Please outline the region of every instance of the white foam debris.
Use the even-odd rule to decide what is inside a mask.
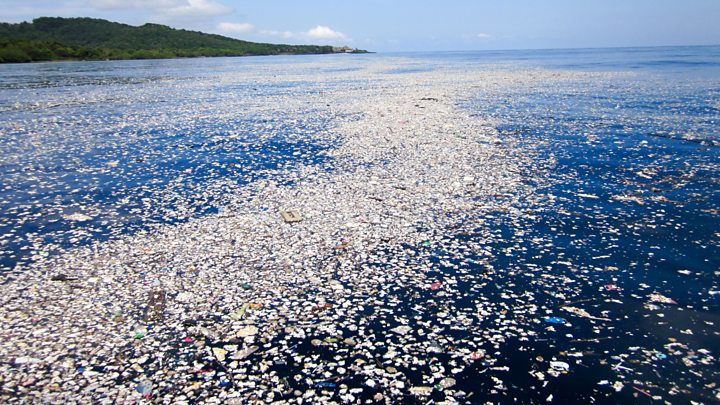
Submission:
[[[177,84],[194,100],[191,119],[211,127],[253,116],[258,138],[268,142],[277,131],[302,130],[301,124],[278,128],[262,121],[280,115],[294,122],[329,116],[330,125],[310,134],[328,145],[328,162],[270,169],[239,184],[223,177],[192,192],[221,203],[218,213],[195,218],[183,204],[172,214],[187,220],[125,235],[121,238],[44,256],[5,275],[0,291],[4,299],[0,312],[3,327],[0,401],[7,402],[21,395],[26,402],[140,402],[195,403],[412,401],[442,394],[447,402],[480,401],[466,392],[468,372],[486,377],[484,388],[495,393],[512,393],[511,365],[497,361],[509,341],[518,353],[528,352],[535,379],[545,384],[600,355],[583,346],[604,340],[603,328],[620,317],[583,300],[569,303],[583,285],[600,286],[556,268],[583,275],[570,255],[554,257],[546,266],[529,263],[526,268],[495,268],[486,242],[497,235],[485,225],[499,212],[512,220],[537,215],[519,202],[539,198],[523,169],[532,158],[513,138],[500,136],[494,118],[476,115],[458,106],[473,92],[573,77],[572,73],[465,68],[403,73],[401,68],[416,66],[410,59],[368,59],[356,70],[348,70],[344,60],[259,65],[244,72],[226,72]],[[527,349],[541,332],[544,340],[578,342],[578,348],[549,355]],[[163,205],[165,193],[182,202],[184,197],[171,187],[149,190],[146,206]],[[673,345],[665,351],[687,354],[687,362],[713,362],[712,355]],[[133,89],[160,106],[164,101],[154,84],[145,89]],[[444,237],[449,230],[476,238],[465,247]],[[619,373],[631,370],[620,356],[607,364]],[[147,127],[173,127],[172,120],[160,116]],[[102,168],[121,171],[125,161],[115,157]],[[201,170],[201,165],[180,172],[177,184]],[[650,304],[676,302],[658,293],[651,293]],[[89,221],[94,218],[78,213],[64,216],[67,221]],[[282,89],[299,85],[311,88],[300,96]],[[216,137],[228,140],[238,128],[224,128]],[[486,285],[498,285],[491,298],[478,292]],[[533,289],[513,285],[519,278],[533,284]],[[582,199],[603,200],[595,194],[577,193]],[[601,290],[619,294],[621,289],[607,285]],[[518,253],[512,247],[502,251],[508,258]],[[580,321],[593,334],[581,336]],[[98,104],[110,99],[96,94]],[[515,238],[528,237],[518,228]],[[574,320],[556,317],[567,312]]]
[[[88,221],[92,219],[92,217],[81,213],[71,213],[73,214],[63,215],[63,219],[70,221],[83,222]]]
[[[126,366],[132,365],[135,373],[147,374],[149,368],[163,370],[171,365],[181,376],[168,381],[186,391],[195,384],[193,370],[204,370],[206,365],[167,358],[160,366],[149,359],[180,356],[197,345],[213,348],[206,353],[231,369],[245,367],[229,361],[221,344],[241,342],[235,362],[247,361],[256,341],[261,351],[272,349],[265,345],[285,328],[288,339],[313,335],[302,323],[311,313],[315,317],[360,310],[377,276],[361,267],[377,247],[420,243],[433,231],[454,222],[464,212],[494,210],[485,197],[510,192],[522,183],[510,147],[493,142],[498,135],[489,122],[458,109],[455,104],[468,86],[487,86],[521,78],[485,72],[385,75],[386,65],[370,65],[361,86],[337,87],[304,100],[276,97],[250,99],[257,109],[303,111],[310,102],[323,109],[330,105],[335,116],[332,131],[317,136],[336,139],[339,146],[329,151],[335,169],[308,166],[286,174],[297,180],[288,186],[269,178],[232,189],[220,214],[171,225],[48,258],[17,272],[14,280],[1,288],[10,297],[23,288],[28,292],[0,310],[5,326],[28,338],[5,340],[3,351],[21,359],[36,355],[53,368],[70,360],[72,369],[101,366],[105,371],[89,377],[90,386],[103,387],[101,391],[80,388],[76,398],[133,398],[133,379],[117,384]],[[55,377],[38,372],[36,378],[46,401],[56,397],[48,392],[66,392],[73,375]],[[35,345],[28,318],[43,319],[43,345]],[[68,289],[66,283],[49,281],[51,274],[70,274],[74,288]],[[358,330],[352,317],[344,316],[340,329]],[[334,79],[328,74],[310,74],[302,79],[322,81]],[[76,212],[65,219],[83,222],[92,218]],[[155,375],[155,392],[159,389],[167,370]],[[149,356],[146,361],[129,364],[127,359],[140,357]],[[393,329],[401,335],[412,333],[407,326]],[[278,83],[295,81],[296,76],[273,79]],[[336,306],[315,302],[319,298],[336,301]],[[356,338],[358,350],[368,342]],[[251,387],[234,381],[234,388]],[[265,378],[258,374],[246,383]],[[337,79],[350,75],[337,72]],[[260,363],[273,362],[269,356]]]

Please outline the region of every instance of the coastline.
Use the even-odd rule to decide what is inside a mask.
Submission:
[[[142,61],[165,60],[216,58],[230,58],[261,57],[284,56],[302,56],[339,55],[353,55],[374,54],[377,52],[365,51],[359,51],[350,53],[346,52],[311,53],[289,53],[267,54],[224,55],[208,55],[186,56],[139,58],[129,58],[107,59],[102,58],[92,59],[66,59],[44,60],[33,60],[25,62],[10,62],[0,61],[0,65],[5,64],[47,63],[68,62],[100,62],[123,61]]]

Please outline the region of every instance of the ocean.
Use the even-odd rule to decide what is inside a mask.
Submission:
[[[403,246],[434,267],[428,278],[460,280],[447,295],[396,289],[385,300],[404,302],[393,314],[367,312],[372,330],[394,327],[393,317],[406,316],[418,324],[433,323],[438,312],[467,314],[472,326],[442,328],[459,340],[471,329],[506,333],[502,340],[485,335],[484,355],[453,378],[465,402],[590,402],[717,401],[720,303],[720,47],[643,48],[464,52],[97,62],[77,62],[0,65],[0,261],[2,272],[18,272],[33,261],[109,240],[151,232],[155,227],[223,213],[234,187],[271,181],[288,186],[301,181],[304,168],[336,169],[331,153],[338,139],[322,135],[333,129],[333,106],[282,109],[282,101],[367,85],[361,74],[357,80],[323,81],[316,65],[331,57],[327,72],[363,72],[369,63],[403,60],[402,66],[383,72],[390,77],[444,69],[560,73],[560,80],[519,81],[502,87],[470,88],[456,107],[471,115],[492,119],[501,142],[511,143],[524,154],[519,203],[419,245]],[[451,369],[451,349],[438,335],[434,353],[425,360]],[[294,389],[308,389],[302,381],[291,379],[301,369],[279,361],[277,370]],[[343,382],[350,387],[366,387],[360,398],[372,399],[375,391],[356,376]],[[422,401],[447,399],[441,383]],[[261,108],[258,100],[278,100],[278,108],[270,112]],[[420,384],[422,371],[404,370],[408,379]],[[389,264],[375,256],[365,265],[379,269]],[[311,345],[298,339],[298,353],[312,353]],[[416,313],[418,307],[440,308],[436,312]],[[325,350],[318,357],[330,361],[335,354]]]

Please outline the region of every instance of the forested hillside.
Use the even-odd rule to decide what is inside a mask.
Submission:
[[[137,27],[100,19],[82,18],[43,17],[35,19],[32,23],[26,22],[16,24],[0,23],[0,62],[19,62],[65,60],[141,59],[210,56],[232,56],[298,54],[323,54],[335,52],[331,46],[271,44],[249,42],[212,34],[176,29],[157,24],[147,24]]]

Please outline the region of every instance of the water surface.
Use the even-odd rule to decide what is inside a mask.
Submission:
[[[720,306],[720,133],[720,48],[716,47],[645,48],[352,55],[328,66],[327,72],[362,72],[370,61],[404,61],[384,74],[413,74],[442,69],[469,70],[558,71],[558,80],[524,81],[500,89],[470,90],[458,107],[481,117],[494,117],[501,140],[516,142],[531,159],[524,172],[523,204],[488,214],[475,223],[463,223],[421,246],[403,246],[414,255],[403,259],[416,266],[432,265],[435,280],[459,279],[439,294],[396,288],[384,298],[394,311],[366,310],[370,329],[380,341],[402,316],[413,324],[435,325],[434,354],[427,356],[427,367],[450,366],[452,348],[442,346],[443,334],[470,339],[488,354],[455,377],[471,402],[498,401],[540,402],[551,396],[557,401],[651,402],[654,395],[670,401],[717,401]],[[234,188],[263,179],[286,181],[299,166],[316,165],[331,171],[332,161],[323,153],[332,147],[332,109],[283,109],[281,101],[364,84],[362,78],[331,84],[318,79],[317,63],[325,56],[116,62],[62,63],[0,66],[0,242],[3,268],[68,248],[131,233],[152,226],[218,212]],[[464,316],[468,324],[438,327],[436,315],[442,311]],[[547,375],[549,360],[568,363],[570,371],[551,378]],[[302,366],[277,363],[277,368],[285,376],[298,375]],[[389,248],[386,258],[372,258],[367,266],[388,266],[387,258],[403,254]],[[376,393],[356,377],[343,383],[365,389],[366,400]],[[415,385],[424,384],[421,370],[402,370]],[[584,309],[592,318],[572,315],[567,307]],[[288,379],[295,389],[310,389],[304,382]],[[431,398],[444,400],[442,388],[434,390]],[[317,349],[304,345],[296,351],[307,354]],[[481,331],[503,334],[501,342]]]

